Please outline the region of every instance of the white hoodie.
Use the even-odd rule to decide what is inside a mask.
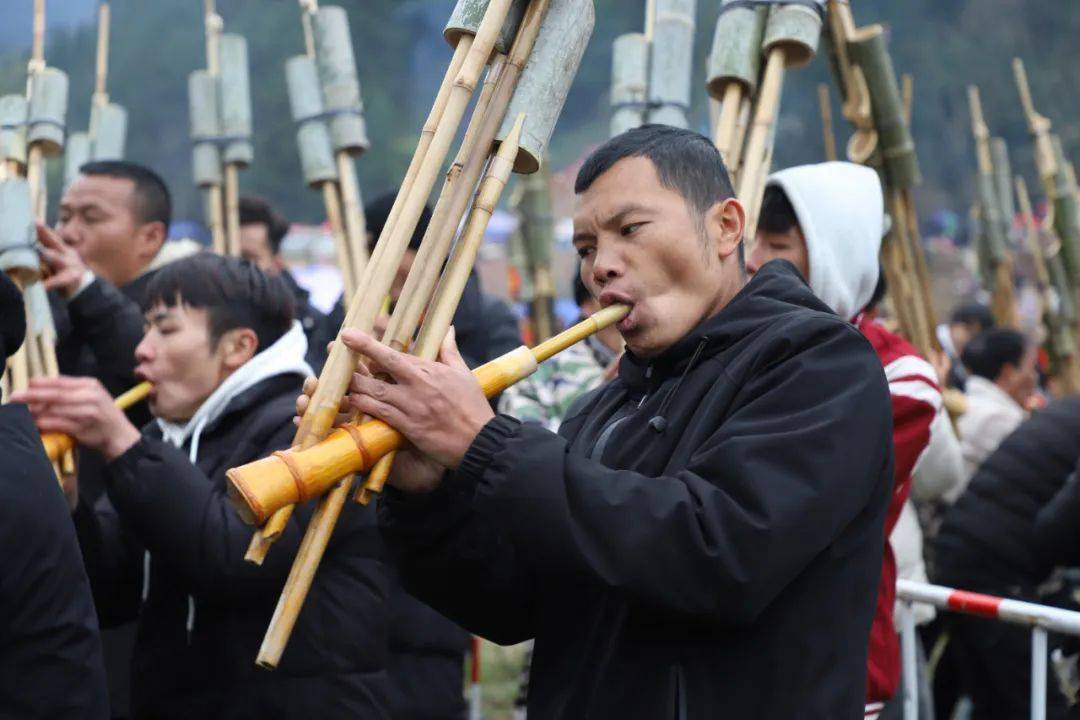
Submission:
[[[779,186],[791,202],[806,240],[810,276],[808,282],[815,295],[844,319],[853,319],[870,300],[878,280],[879,270],[879,254],[884,227],[884,202],[879,177],[875,171],[864,166],[846,162],[828,162],[820,164],[795,167],[774,173],[767,179],[767,186]]]

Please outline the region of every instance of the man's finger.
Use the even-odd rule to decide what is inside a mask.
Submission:
[[[350,401],[352,405],[365,415],[382,420],[403,434],[407,434],[409,426],[406,415],[393,406],[369,395],[350,395]]]
[[[352,350],[366,356],[375,362],[379,367],[398,382],[403,384],[416,376],[416,370],[414,364],[417,360],[411,356],[398,352],[379,342],[369,334],[353,329],[344,329],[340,336],[343,343]]]
[[[376,378],[364,376],[359,374],[354,374],[352,384],[355,394],[369,396],[400,409],[405,400],[407,392],[401,387]]]
[[[35,422],[40,432],[47,433],[60,433],[73,436],[77,435],[81,426],[80,424],[70,419],[56,416],[40,417]]]
[[[313,396],[317,388],[318,380],[315,376],[309,376],[304,381],[302,391],[306,396]]]
[[[456,333],[455,329],[452,325],[448,331],[441,344],[438,358],[441,363],[453,368],[469,371],[468,365],[464,360],[456,344]]]
[[[41,223],[37,223],[36,227],[37,241],[47,248],[55,250],[60,250],[67,247],[60,237],[58,233]]]

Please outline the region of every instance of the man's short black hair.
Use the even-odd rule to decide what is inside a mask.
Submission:
[[[161,222],[167,230],[171,221],[171,198],[167,186],[158,174],[146,167],[132,162],[117,160],[89,162],[79,167],[80,174],[91,176],[105,176],[133,181],[135,204],[133,211],[142,223]]]
[[[993,328],[980,334],[966,344],[962,354],[962,362],[972,374],[994,381],[999,377],[1005,364],[1009,364],[1019,367],[1027,347],[1025,336],[1018,331],[1002,328]]]
[[[783,188],[778,185],[770,185],[765,188],[762,200],[758,223],[758,230],[767,233],[783,234],[800,225],[794,208]]]
[[[365,205],[364,211],[367,229],[370,238],[369,243],[369,251],[373,251],[379,237],[385,226],[396,198],[397,192],[387,192],[377,197]],[[429,225],[432,215],[431,207],[425,204],[408,246],[413,251],[418,250]]]
[[[288,222],[271,207],[264,199],[253,196],[240,196],[239,201],[239,219],[240,225],[265,225],[271,250],[274,255],[279,255],[281,244],[287,233],[289,228]]]
[[[995,321],[990,308],[985,305],[977,303],[969,303],[958,308],[954,312],[951,318],[951,324],[977,325],[979,333],[988,330],[995,326]]]
[[[237,328],[251,328],[258,337],[258,351],[266,349],[288,331],[294,319],[293,295],[280,277],[266,275],[251,261],[207,253],[201,253],[164,265],[149,282],[143,302],[144,313],[159,304],[171,308],[181,304],[208,310],[211,344],[215,346],[224,333]]]
[[[695,213],[700,217],[714,205],[735,195],[726,167],[717,149],[710,140],[695,132],[663,125],[648,124],[627,131],[609,140],[590,155],[580,169],[575,182],[575,194],[582,194],[603,174],[621,160],[634,157],[646,157],[652,162],[662,185],[680,194]]]

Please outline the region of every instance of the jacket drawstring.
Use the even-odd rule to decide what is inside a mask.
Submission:
[[[668,422],[665,416],[671,402],[687,376],[696,366],[701,355],[709,341],[708,336],[703,336],[696,348],[687,366],[676,382],[665,395],[658,410],[656,415],[649,420],[648,426],[658,434],[662,434],[666,429]]]

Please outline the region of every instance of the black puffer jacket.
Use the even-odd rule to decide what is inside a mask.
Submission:
[[[648,364],[626,355],[616,380],[590,395],[565,421],[558,435],[499,415],[479,433],[459,468],[431,495],[410,498],[392,490],[380,502],[380,525],[398,556],[407,589],[471,631],[504,644],[536,637],[528,710],[532,720],[555,718],[857,718],[864,707],[867,641],[880,578],[884,518],[892,481],[890,398],[881,366],[872,348],[853,326],[827,311],[787,262],[771,262],[722,310]]]
[[[0,545],[4,552],[0,564],[0,717],[69,720],[103,720],[110,715],[101,647],[92,597],[65,501],[42,447],[39,434],[25,404],[0,405]],[[0,342],[0,358],[5,356]]]
[[[1056,563],[1054,542],[1043,539],[1036,532],[1038,516],[1061,490],[1080,459],[1080,397],[1071,397],[1052,403],[1019,426],[980,467],[963,494],[948,512],[935,542],[937,565],[935,581],[967,589],[1008,594],[1030,596],[1036,586],[1045,581]],[[1054,538],[1053,517],[1044,516],[1043,534]]]
[[[311,504],[299,510],[261,568],[242,560],[253,530],[242,523],[226,498],[225,470],[289,446],[295,429],[291,422],[301,379],[298,375],[277,375],[259,383],[235,397],[220,418],[202,431],[196,466],[188,461],[188,445],[180,450],[162,441],[156,425],[148,426],[141,441],[106,467],[106,494],[93,510],[80,504],[75,517],[99,604],[132,608],[139,598],[119,598],[108,589],[138,585],[121,577],[143,567],[143,548],[148,551],[149,578],[143,578],[146,595],[141,608],[133,668],[133,706],[136,717],[151,718],[386,718],[387,684],[385,673],[387,575],[373,513],[354,503],[347,504],[277,672],[256,669],[254,661],[310,514]],[[116,511],[107,513],[106,499]]]

